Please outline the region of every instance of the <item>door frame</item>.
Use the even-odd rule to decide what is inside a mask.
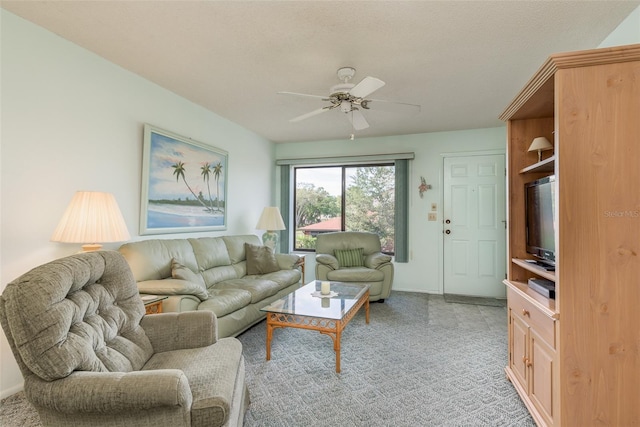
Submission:
[[[508,161],[506,149],[504,149],[479,150],[458,152],[446,152],[440,153],[441,158],[440,163],[439,186],[441,190],[439,204],[440,204],[439,217],[441,233],[439,233],[438,238],[439,251],[438,252],[439,258],[438,263],[439,267],[438,288],[440,295],[444,295],[444,197],[445,193],[444,188],[444,158],[492,155],[505,155],[505,168],[507,167]],[[505,189],[505,198],[508,193],[508,185]],[[506,202],[505,205],[506,210],[508,209],[508,205]],[[505,211],[505,219],[507,217]],[[505,250],[506,248],[506,240],[505,242]]]

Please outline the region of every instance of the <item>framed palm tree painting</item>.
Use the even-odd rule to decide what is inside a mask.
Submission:
[[[145,124],[144,129],[143,165],[140,234],[158,234],[220,230],[227,230],[227,183],[228,153],[206,144]]]

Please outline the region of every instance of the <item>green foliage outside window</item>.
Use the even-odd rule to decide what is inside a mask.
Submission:
[[[355,168],[355,173],[352,177],[346,191],[345,214],[345,231],[367,231],[375,233],[380,236],[383,252],[394,253],[394,169],[391,165],[384,167],[361,167]]]
[[[339,184],[342,179],[337,176],[345,177],[344,212],[345,223],[343,231],[369,231],[380,235],[383,251],[387,253],[394,253],[394,223],[395,171],[392,165],[379,165],[374,166],[359,166],[319,168],[298,168],[306,173],[307,179],[322,175],[319,170],[331,169]],[[319,232],[340,231],[340,220],[335,230],[323,229],[319,225],[306,230],[302,228],[334,219],[339,219],[342,215],[342,195],[333,195],[317,182],[315,183],[299,181],[296,173],[296,249],[315,250],[315,235]]]

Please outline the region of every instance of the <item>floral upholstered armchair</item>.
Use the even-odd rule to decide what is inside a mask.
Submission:
[[[382,302],[389,297],[393,281],[394,269],[391,256],[382,253],[380,240],[378,234],[367,232],[334,232],[319,234],[316,241],[316,279],[351,283],[370,284],[370,301],[377,301]]]
[[[25,394],[38,412],[44,426],[161,426],[241,426],[249,401],[245,380],[245,369],[241,343],[235,338],[218,338],[215,314],[207,311],[145,315],[145,310],[130,268],[122,255],[114,251],[101,251],[74,255],[37,267],[9,284],[0,297],[0,321],[25,381]]]

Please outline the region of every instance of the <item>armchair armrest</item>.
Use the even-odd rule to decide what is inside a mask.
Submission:
[[[286,254],[276,253],[275,256],[279,266],[282,269],[291,270],[295,268],[300,258],[297,254]]]
[[[25,393],[34,404],[59,412],[68,413],[113,413],[119,411],[144,410],[156,407],[182,407],[189,411],[192,404],[192,395],[187,378],[181,370],[173,369],[125,372],[99,372],[77,371],[65,378],[50,382],[45,381],[33,375],[28,377],[25,383]]]
[[[390,263],[392,259],[392,257],[388,255],[379,252],[367,255],[364,262],[365,266],[372,269],[377,269],[381,266]]]
[[[329,267],[334,270],[338,269],[339,268],[339,264],[337,258],[336,259],[333,255],[325,254],[317,254],[316,257],[316,263],[319,264],[325,265]]]
[[[164,313],[144,316],[141,321],[141,325],[151,342],[153,349],[157,353],[179,349],[184,349],[202,347],[213,344],[218,340],[217,319],[214,313],[210,311],[202,310],[204,311],[192,311],[177,313]]]

